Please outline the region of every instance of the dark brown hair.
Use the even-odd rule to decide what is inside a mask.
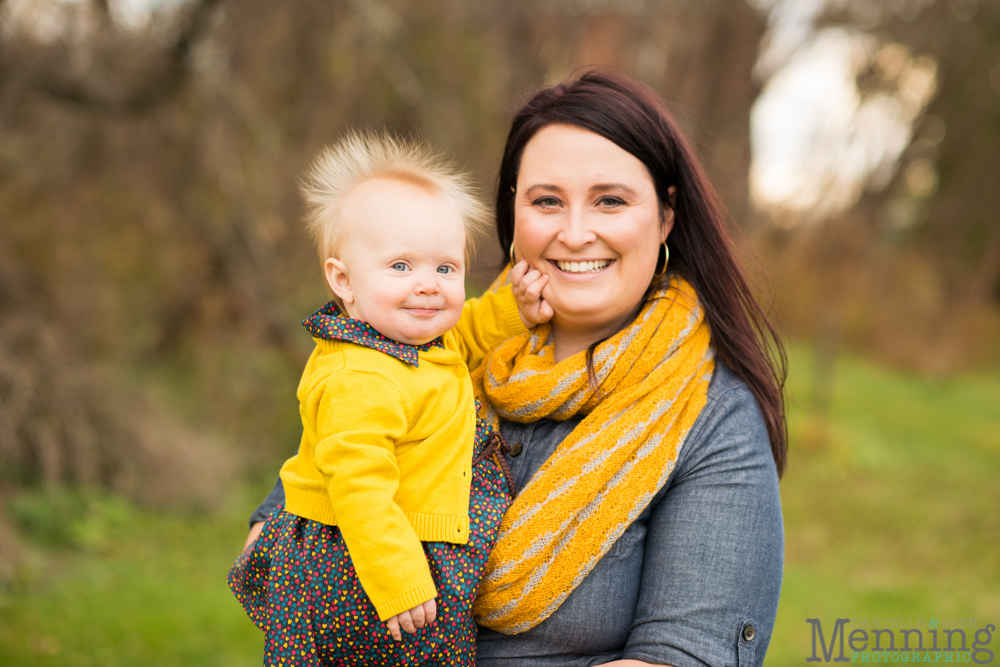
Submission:
[[[787,363],[783,347],[775,330],[756,301],[738,265],[726,224],[728,215],[693,151],[659,96],[645,86],[620,72],[590,71],[577,78],[540,91],[516,114],[508,137],[498,176],[496,207],[498,237],[502,249],[511,247],[514,228],[514,192],[524,147],[542,127],[561,123],[587,129],[609,140],[639,159],[649,169],[661,206],[670,206],[675,212],[674,226],[668,238],[670,271],[678,273],[692,284],[701,300],[711,332],[712,343],[719,357],[746,383],[756,399],[765,422],[779,476],[784,471],[787,449],[787,431],[783,391]],[[673,197],[667,192],[672,185],[677,188]]]

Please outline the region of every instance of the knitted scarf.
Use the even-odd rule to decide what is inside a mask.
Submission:
[[[475,600],[474,615],[478,623],[508,635],[526,631],[551,616],[665,484],[688,433],[706,402],[707,390],[715,365],[708,327],[693,287],[681,278],[663,279],[633,323],[596,347],[593,359],[601,396],[590,387],[584,351],[555,364],[549,325],[541,325],[496,347],[471,377],[481,404],[480,416],[497,428],[499,418],[526,423],[546,418],[564,420],[579,414],[586,415],[522,489],[506,514]],[[507,281],[507,272],[494,282],[493,290]]]

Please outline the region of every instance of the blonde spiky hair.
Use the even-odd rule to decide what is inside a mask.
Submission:
[[[458,170],[451,161],[424,143],[398,137],[387,133],[350,131],[336,142],[320,150],[313,159],[302,180],[301,187],[307,210],[305,219],[307,227],[317,247],[321,263],[336,256],[345,234],[348,222],[342,219],[341,212],[344,200],[357,185],[375,178],[385,178],[405,182],[447,196],[459,209],[466,226],[466,257],[470,258],[478,242],[487,235],[491,223],[490,210],[482,203],[468,175]]]

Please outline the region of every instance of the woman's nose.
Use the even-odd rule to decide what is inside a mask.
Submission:
[[[564,224],[557,236],[558,240],[569,249],[577,250],[582,248],[596,240],[596,235],[590,227],[586,212],[578,209],[576,210],[571,210],[563,219]]]

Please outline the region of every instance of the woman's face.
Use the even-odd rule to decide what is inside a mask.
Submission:
[[[621,329],[637,308],[652,279],[662,244],[673,225],[673,211],[660,205],[651,176],[641,161],[606,138],[578,127],[562,124],[545,126],[525,146],[518,175],[514,212],[514,250],[518,260],[523,259],[549,279],[541,295],[554,307],[553,332],[583,340],[580,349]]]

